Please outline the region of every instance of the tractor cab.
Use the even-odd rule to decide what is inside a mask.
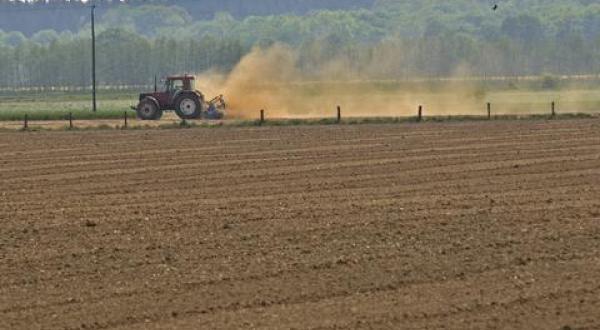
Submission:
[[[168,77],[165,81],[165,91],[170,94],[175,93],[179,91],[195,91],[195,78],[192,76],[185,75],[183,76],[174,76]]]

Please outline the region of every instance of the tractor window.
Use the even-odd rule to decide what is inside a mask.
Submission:
[[[166,82],[166,91],[170,93],[175,93],[175,92],[184,90],[187,91],[191,90],[195,90],[195,83],[193,79],[168,79]]]
[[[172,93],[183,89],[183,81],[181,80],[167,80],[166,83],[166,91],[170,93]]]
[[[173,83],[173,89],[174,91],[183,90],[183,81],[181,80],[175,80],[171,83]]]

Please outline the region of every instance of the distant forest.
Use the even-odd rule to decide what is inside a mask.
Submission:
[[[243,18],[250,16],[283,15],[281,14],[303,15],[318,10],[347,10],[372,7],[376,0],[219,0],[153,0],[101,1],[93,1],[98,6],[97,11],[101,15],[112,9],[125,5],[132,7],[151,4],[166,6],[176,5],[184,9],[192,20],[212,19],[218,12],[226,12],[236,18]],[[59,0],[24,2],[9,0],[0,0],[0,29],[6,31],[21,31],[26,35],[30,35],[38,31],[48,29],[59,31],[69,30],[76,31],[88,23],[90,18],[87,14],[89,4],[76,0]],[[81,11],[64,10],[65,8],[81,9]]]
[[[600,3],[596,0],[449,0],[275,0],[130,0],[125,2],[97,1],[97,36],[99,81],[104,84],[146,84],[157,74],[230,70],[254,47],[268,47],[276,43],[288,45],[298,52],[298,65],[309,74],[334,61],[366,79],[398,79],[462,75],[483,76],[583,75],[600,73]],[[88,86],[90,79],[90,14],[89,3],[61,0],[22,2],[0,0],[0,87],[57,86]],[[492,7],[496,2],[500,5],[494,11]]]

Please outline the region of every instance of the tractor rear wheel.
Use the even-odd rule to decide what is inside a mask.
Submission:
[[[150,99],[146,98],[141,101],[138,105],[136,110],[138,118],[142,120],[159,120],[162,116],[162,111],[154,101]]]
[[[174,101],[176,113],[181,119],[196,119],[200,117],[202,112],[202,105],[199,99],[196,95],[188,94],[183,94],[176,98],[175,103]]]

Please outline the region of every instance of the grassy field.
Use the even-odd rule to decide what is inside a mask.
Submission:
[[[600,113],[600,87],[584,86],[568,86],[552,89],[546,89],[527,87],[490,86],[486,87],[476,84],[462,84],[456,83],[430,86],[418,85],[401,86],[390,83],[386,84],[358,83],[345,86],[303,86],[298,89],[302,95],[296,103],[298,111],[290,107],[290,113],[301,115],[303,110],[313,114],[320,114],[324,104],[327,109],[324,113],[330,113],[335,104],[340,104],[346,115],[361,117],[378,116],[414,116],[419,105],[423,106],[424,116],[476,116],[487,115],[487,102],[491,103],[492,113],[498,115],[541,115],[551,113],[551,102],[555,103],[557,113],[581,113],[596,114]]]
[[[335,105],[342,105],[344,118],[359,117],[405,117],[414,116],[418,105],[424,105],[424,116],[451,117],[487,116],[486,103],[491,102],[493,115],[525,116],[550,114],[550,103],[555,101],[557,114],[577,114],[582,113],[594,115],[600,114],[600,86],[563,86],[552,89],[544,89],[533,86],[495,85],[484,87],[479,84],[465,83],[437,84],[385,82],[354,82],[350,83],[306,83],[298,85],[292,84],[278,89],[287,95],[293,90],[293,97],[275,96],[277,103],[268,103],[274,99],[269,97],[250,100],[252,95],[248,95],[248,101],[240,100],[245,95],[224,95],[230,103],[248,109],[236,109],[230,113],[230,118],[242,113],[241,118],[251,119],[258,117],[258,109],[265,108],[269,118],[324,118],[335,116]],[[22,91],[18,92],[0,91],[0,121],[21,121],[26,113],[30,120],[64,120],[71,112],[76,119],[121,119],[126,111],[132,118],[136,114],[129,107],[136,104],[139,91],[129,90],[101,90],[98,94],[98,112],[93,114],[90,93],[81,91],[73,92],[56,91],[48,92]]]
[[[76,119],[114,119],[123,117],[126,110],[131,118],[136,114],[130,110],[130,106],[135,104],[137,99],[136,91],[99,91],[97,97],[98,112],[94,113],[92,111],[91,93],[87,92],[38,92],[29,91],[25,92],[0,92],[0,120],[7,121],[22,120],[26,113],[30,120],[64,120],[71,112]]]

